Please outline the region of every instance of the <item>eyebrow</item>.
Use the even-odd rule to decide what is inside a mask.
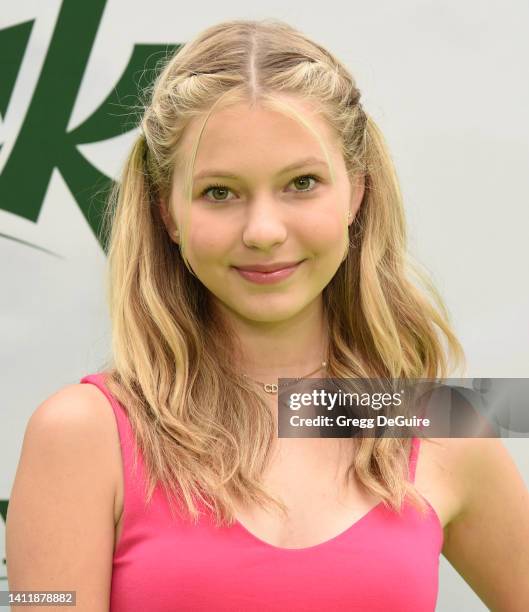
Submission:
[[[281,175],[304,166],[311,165],[316,165],[328,167],[327,163],[321,159],[316,157],[307,157],[288,165],[278,172],[278,175]],[[214,177],[236,179],[240,178],[236,175],[225,171],[226,170],[208,169],[200,172],[193,177],[194,181],[207,177]]]

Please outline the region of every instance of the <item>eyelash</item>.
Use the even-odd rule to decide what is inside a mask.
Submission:
[[[204,197],[209,191],[216,189],[220,189],[224,190],[231,191],[227,186],[219,183],[208,185],[200,194],[200,197]],[[308,174],[304,175],[300,175],[292,179],[291,183],[301,178],[305,178],[312,179],[317,183],[321,183],[321,179],[317,176],[312,174]],[[311,189],[297,191],[297,193],[310,193],[314,190],[315,186]],[[231,201],[226,199],[224,200],[220,199],[220,200],[211,199],[210,201],[215,202],[226,202]]]

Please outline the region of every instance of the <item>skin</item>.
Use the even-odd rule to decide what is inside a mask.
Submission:
[[[336,179],[306,196],[293,193],[292,178],[310,172],[325,173],[324,168],[305,168],[283,177],[277,174],[282,167],[309,154],[323,156],[316,138],[291,118],[259,108],[226,110],[211,118],[199,149],[195,173],[213,166],[239,173],[239,180],[223,181],[233,192],[228,203],[217,204],[193,199],[187,253],[195,273],[215,297],[215,305],[239,335],[246,357],[244,368],[249,375],[264,380],[303,375],[309,367],[319,363],[326,339],[320,292],[338,268],[346,246],[347,211],[357,212],[364,186],[349,184],[332,133],[300,102],[297,106],[324,140],[333,161]],[[92,385],[69,385],[50,397],[37,408],[28,422],[7,515],[6,540],[9,585],[12,590],[77,590],[77,611],[108,611],[113,559],[123,506],[123,480],[120,443],[114,415],[105,397]],[[421,444],[416,479],[417,488],[435,508],[444,531],[443,553],[490,610],[504,612],[520,612],[529,610],[529,499],[526,486],[506,449],[498,439],[436,439],[437,444]],[[328,475],[315,446],[298,448],[301,439],[286,449],[289,459],[321,468],[321,478],[303,478],[304,470],[296,470],[286,494],[296,511],[300,539],[313,537],[314,514],[306,509],[311,485],[324,485]],[[252,286],[230,269],[230,265],[307,258],[305,269],[278,286]],[[317,523],[331,531],[317,535],[326,540],[357,520],[373,501],[365,500],[365,508],[356,507],[357,517],[342,515],[343,525],[322,514],[330,508],[318,508]],[[171,201],[162,204],[168,230],[177,241],[176,231],[182,222],[182,200],[177,188],[179,179],[177,175]],[[191,125],[183,146],[189,145],[193,137]]]

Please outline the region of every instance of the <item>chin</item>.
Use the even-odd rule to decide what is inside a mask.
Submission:
[[[279,312],[274,314],[269,313],[249,314],[245,318],[251,321],[258,323],[280,323],[285,321],[293,317],[297,312],[295,311],[290,313],[283,313]]]
[[[279,323],[291,319],[301,312],[306,307],[306,303],[292,304],[285,305],[260,303],[254,307],[251,305],[242,308],[239,304],[237,308],[231,308],[234,313],[247,320],[262,323]]]

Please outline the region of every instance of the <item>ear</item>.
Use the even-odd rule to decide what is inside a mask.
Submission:
[[[169,235],[174,242],[178,244],[179,242],[179,232],[174,221],[171,216],[169,210],[166,200],[160,199],[158,204],[161,217]]]
[[[363,199],[365,191],[365,177],[362,175],[358,175],[355,179],[352,185],[351,199],[349,209],[348,224],[350,225],[354,219],[359,209]]]

